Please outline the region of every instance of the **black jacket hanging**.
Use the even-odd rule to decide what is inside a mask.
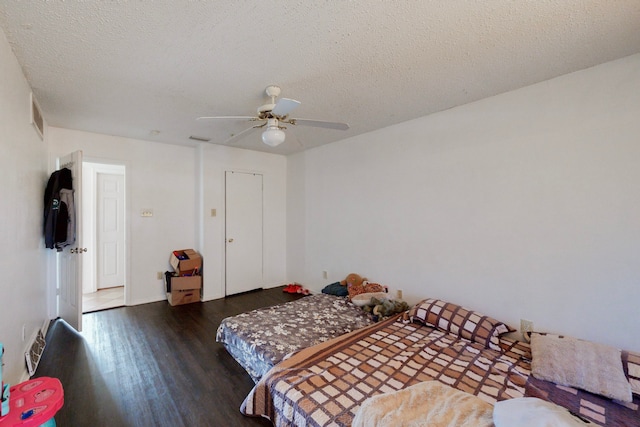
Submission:
[[[43,228],[45,240],[45,247],[61,251],[63,246],[69,244],[68,233],[70,217],[69,207],[65,202],[61,201],[60,192],[62,189],[73,190],[71,170],[67,168],[63,168],[52,173],[46,187],[44,197],[44,223]]]

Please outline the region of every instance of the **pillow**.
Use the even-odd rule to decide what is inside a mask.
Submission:
[[[361,284],[356,284],[348,286],[348,295],[352,300],[354,296],[366,293],[381,292],[385,292],[385,288],[380,284],[367,282],[366,281]]]
[[[326,286],[322,290],[321,292],[325,294],[333,295],[337,296],[341,296],[343,297],[348,295],[347,287],[340,284],[340,282],[336,282]]]
[[[384,292],[367,292],[369,293],[364,293],[356,295],[350,299],[353,304],[361,307],[370,304],[372,298],[376,298],[379,300],[384,298],[388,298],[388,294]]]
[[[631,387],[625,375],[622,364],[621,351],[612,347],[592,342],[554,335],[545,335],[534,333],[531,338],[532,361],[531,365],[533,377],[561,385],[579,388],[593,393],[624,402],[632,402],[632,396]]]
[[[623,360],[626,364],[629,382],[631,386],[632,393],[640,395],[640,353],[630,352],[623,352]]]
[[[495,427],[575,427],[588,425],[573,415],[566,409],[553,403],[532,397],[522,397],[497,402],[494,406],[493,415],[493,420]]]
[[[514,331],[514,329],[499,321],[474,311],[465,308],[458,305],[435,299],[425,299],[413,307],[409,312],[409,319],[414,322],[422,323],[481,344],[486,348],[502,351],[499,345],[499,336],[505,333]]]

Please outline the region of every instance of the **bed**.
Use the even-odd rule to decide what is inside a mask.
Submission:
[[[476,396],[481,400],[497,407],[496,402],[514,402],[524,397],[534,397],[560,405],[593,425],[610,426],[640,426],[640,354],[621,352],[622,365],[633,394],[630,402],[623,403],[578,389],[538,379],[531,375],[532,355],[530,344],[505,337],[504,332],[511,330],[500,322],[456,305],[436,300],[425,300],[403,315],[367,327],[299,351],[276,366],[258,382],[242,404],[241,411],[245,415],[267,417],[277,426],[350,426],[361,407],[371,399],[384,394],[392,394],[416,385],[435,381]],[[425,310],[425,302],[431,305]]]
[[[268,371],[288,354],[364,327],[374,323],[373,316],[350,302],[347,298],[326,294],[315,294],[293,301],[270,307],[258,309],[223,319],[217,331],[216,338],[256,382]]]

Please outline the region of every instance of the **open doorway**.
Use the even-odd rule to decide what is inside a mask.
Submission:
[[[84,246],[90,249],[83,261],[83,313],[107,309],[125,305],[126,270],[125,241],[125,165],[120,165],[89,162],[83,162],[82,185],[83,197],[82,201]]]

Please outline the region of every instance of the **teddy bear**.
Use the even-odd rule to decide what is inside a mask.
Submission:
[[[340,281],[340,285],[350,287],[354,285],[360,285],[367,279],[366,277],[362,277],[359,275],[355,273],[350,273],[344,280]]]
[[[355,273],[351,273],[343,280],[338,282],[332,283],[326,286],[322,289],[322,293],[344,297],[351,297],[349,290],[353,288],[354,290],[359,288],[366,279]]]
[[[348,294],[349,298],[352,299],[356,296],[362,294],[369,293],[386,292],[385,287],[377,283],[373,283],[368,281],[367,277],[362,277],[354,273],[350,273],[346,279],[340,282],[343,286],[347,286]]]

